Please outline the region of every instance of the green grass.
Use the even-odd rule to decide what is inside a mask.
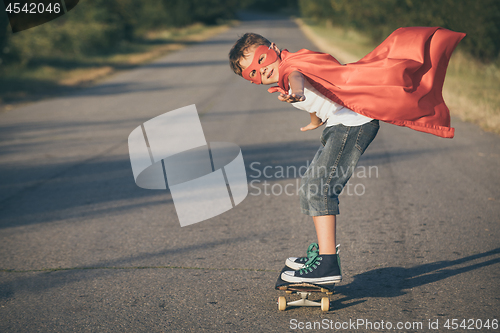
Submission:
[[[463,120],[477,124],[485,130],[500,134],[500,68],[494,64],[484,64],[461,52],[457,52],[452,57],[449,65],[444,87],[443,94],[446,102],[450,109],[452,114],[459,116]]]
[[[303,22],[312,29],[315,34],[330,44],[342,49],[346,51],[358,60],[370,52],[376,46],[369,37],[353,29],[335,26],[328,22],[315,22],[310,20],[304,19]]]
[[[443,90],[443,95],[452,115],[457,116],[463,120],[479,125],[482,129],[500,134],[500,68],[498,63],[485,64],[462,52],[458,49],[453,55],[450,61]],[[342,50],[344,58],[349,58],[348,62],[356,61],[371,51],[376,45],[364,34],[354,30],[330,25],[325,23],[302,20],[320,40],[319,44],[326,44],[321,47],[325,50],[336,48]]]
[[[9,110],[19,103],[33,102],[44,98],[53,96],[91,84],[119,70],[128,69],[147,62],[167,53],[208,38],[226,29],[228,25],[207,27],[201,24],[197,24],[184,28],[176,28],[146,33],[143,37],[132,42],[123,43],[111,53],[102,55],[71,57],[39,57],[31,59],[27,64],[18,63],[5,65],[1,68],[0,79],[0,110]]]

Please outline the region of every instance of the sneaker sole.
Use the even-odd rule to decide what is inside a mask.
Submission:
[[[331,277],[315,278],[304,278],[293,276],[283,273],[281,275],[281,279],[286,282],[295,283],[312,283],[321,285],[322,284],[329,284],[338,283],[342,281],[342,277],[340,276]]]

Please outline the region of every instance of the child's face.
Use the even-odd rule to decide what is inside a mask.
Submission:
[[[255,45],[250,47],[245,54],[245,57],[241,58],[239,62],[243,70],[242,75],[245,79],[257,84],[273,84],[278,82],[279,76],[278,68],[281,61],[279,57],[280,51],[274,43],[269,48],[266,46],[261,46]]]

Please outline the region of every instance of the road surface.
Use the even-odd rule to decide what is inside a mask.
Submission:
[[[455,139],[445,139],[384,123],[378,135],[361,160],[350,185],[342,195],[338,229],[344,278],[331,299],[331,312],[323,313],[316,308],[295,308],[279,313],[274,283],[286,257],[303,255],[309,243],[316,240],[311,218],[300,214],[296,191],[297,175],[311,160],[319,144],[320,130],[303,133],[298,129],[308,123],[310,117],[266,92],[266,87],[252,85],[230,71],[226,55],[236,39],[246,31],[257,32],[293,52],[303,48],[315,49],[292,21],[285,18],[248,16],[241,24],[205,42],[168,55],[148,65],[113,76],[91,88],[14,109],[0,115],[0,332],[284,332],[312,328],[342,328],[346,331],[367,331],[401,327],[400,332],[447,331],[446,324],[490,323],[499,318],[500,236],[499,226],[500,206],[500,137],[452,118],[456,133]],[[234,209],[206,221],[181,228],[169,192],[142,189],[134,185],[126,140],[133,129],[155,116],[191,104],[197,106],[207,141],[227,141],[241,146],[250,187],[248,197]]]

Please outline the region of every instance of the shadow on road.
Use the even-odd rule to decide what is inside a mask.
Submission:
[[[119,156],[110,160],[106,155],[126,144],[122,142],[90,159],[82,161],[63,162],[47,154],[46,160],[36,165],[11,163],[0,166],[0,190],[4,193],[0,198],[0,207],[2,214],[0,221],[0,229],[9,227],[42,223],[80,216],[90,219],[106,214],[121,213],[146,206],[162,204],[173,204],[168,192],[139,189],[135,184],[128,156]],[[265,179],[270,182],[295,179],[301,176],[312,159],[320,144],[315,140],[278,143],[241,146],[246,168],[248,182]],[[386,155],[368,151],[360,160],[360,165],[381,165],[387,163]],[[431,151],[427,150],[407,151],[391,154],[392,160],[417,158],[422,154],[439,154],[441,150],[437,148]],[[0,154],[6,157],[24,149],[22,144],[5,145]],[[83,130],[87,127],[80,124],[76,126],[62,126],[60,136],[63,132]],[[49,130],[40,123],[25,133],[28,137],[30,131]],[[17,129],[4,127],[5,135]],[[142,202],[133,202],[136,198]],[[150,198],[146,203],[144,198]]]
[[[211,267],[183,267],[182,264],[173,264],[167,260],[175,255],[192,254],[194,257],[202,255],[207,251],[214,248],[219,247],[231,248],[232,244],[240,244],[245,242],[252,243],[261,238],[267,233],[263,233],[247,234],[243,236],[227,238],[204,242],[176,248],[166,249],[152,253],[144,253],[137,255],[114,259],[80,267],[58,268],[51,268],[36,270],[19,271],[3,270],[3,280],[7,282],[0,283],[0,299],[6,299],[15,297],[16,293],[22,293],[27,292],[34,293],[38,293],[69,284],[74,283],[91,280],[99,280],[103,277],[112,276],[121,272],[150,269],[154,270],[177,269],[196,271],[203,270],[241,270],[242,274],[253,268]],[[159,264],[151,266],[144,265],[143,262],[157,258],[164,259],[163,265]]]
[[[493,250],[450,261],[441,261],[408,268],[392,267],[372,270],[355,276],[353,283],[336,287],[336,294],[344,296],[331,302],[332,307],[337,310],[350,307],[365,302],[367,298],[377,298],[396,297],[406,294],[406,290],[416,288],[461,274],[500,263],[500,258],[494,256],[500,254],[500,247]],[[177,249],[166,250],[155,253],[143,254],[139,256],[119,259],[100,263],[94,266],[78,268],[70,268],[66,270],[47,272],[28,272],[24,273],[14,272],[3,274],[7,281],[0,284],[0,299],[7,299],[15,297],[16,293],[38,293],[72,283],[78,283],[84,280],[100,280],[104,277],[111,276],[120,272],[149,269],[159,270],[168,269],[191,269],[178,267],[134,267],[138,260],[147,259],[154,257],[166,257],[175,253],[190,252],[199,252],[215,246],[227,246],[228,244],[248,241],[261,236],[257,235],[249,235],[249,237],[215,241]],[[274,276],[269,282],[269,287],[263,286],[262,290],[270,290],[274,282]],[[478,262],[481,258],[488,260]],[[243,270],[240,274],[246,274]]]
[[[500,253],[500,248],[486,252],[477,254],[454,260],[440,261],[407,268],[399,267],[389,267],[368,271],[354,276],[353,282],[347,285],[343,285],[336,288],[336,293],[344,296],[332,302],[335,309],[346,308],[364,302],[366,298],[374,298],[397,297],[406,294],[406,290],[408,290],[439,281],[478,269],[500,263],[500,257],[493,257]],[[487,259],[486,261],[476,262],[480,259]]]

